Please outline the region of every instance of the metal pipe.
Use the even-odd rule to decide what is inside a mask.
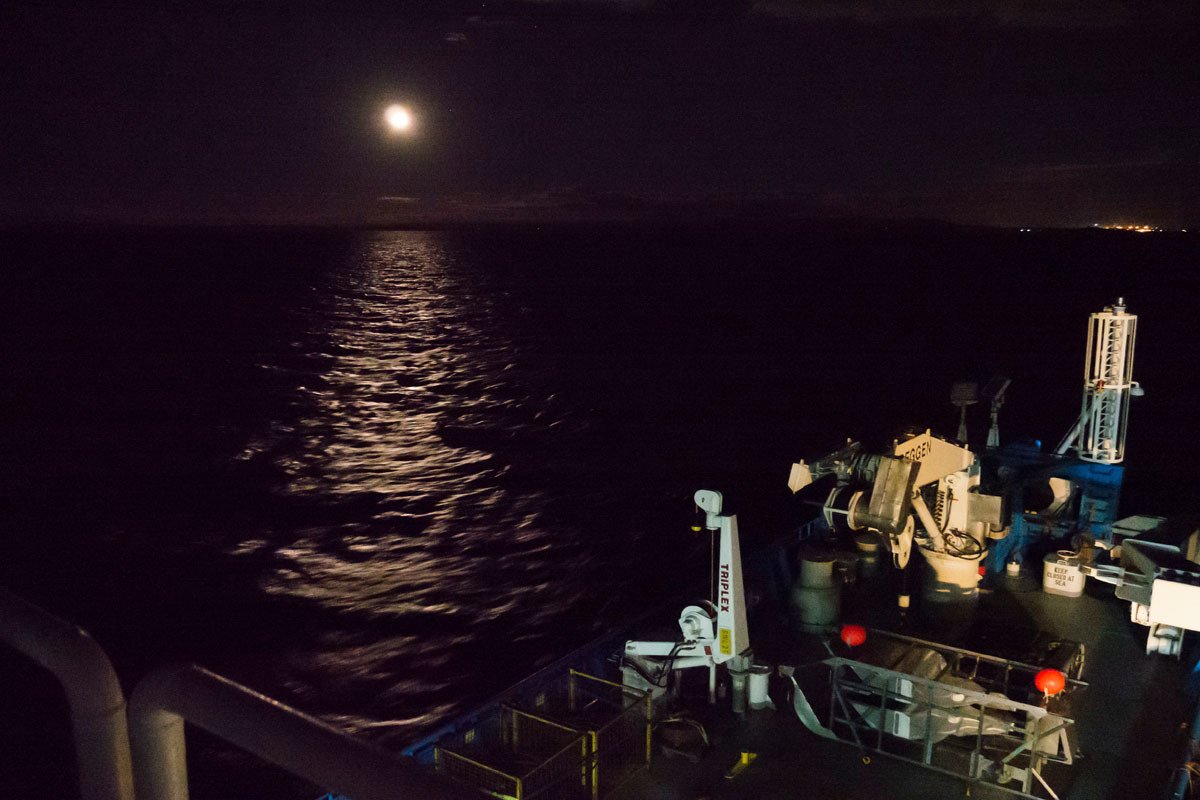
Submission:
[[[8,592],[0,590],[0,639],[53,673],[63,687],[68,702],[80,779],[80,789],[82,800],[133,800],[133,782],[124,695],[110,661],[98,644],[86,631]]]
[[[1060,442],[1055,451],[1056,455],[1065,455],[1070,448],[1075,446],[1084,423],[1084,419],[1087,413],[1086,405],[1084,412],[1076,421],[1073,427]],[[1088,400],[1085,398],[1085,404]]]
[[[159,668],[142,679],[132,694],[129,709],[138,800],[188,800],[184,732],[184,720],[322,787],[361,800],[462,800],[468,795],[439,777],[299,711],[190,663]]]

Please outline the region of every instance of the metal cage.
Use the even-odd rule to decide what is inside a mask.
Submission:
[[[649,763],[651,751],[651,697],[649,693],[572,669],[564,676],[541,687],[518,700],[521,706],[586,735],[590,762],[591,798],[599,798],[611,791],[637,770]]]
[[[818,734],[855,745],[864,753],[875,752],[1024,797],[1057,796],[1044,772],[1072,764],[1076,755],[1074,724],[1066,697],[1044,698],[1032,688],[1039,666],[901,636],[874,632],[878,649],[866,661],[833,657],[803,670],[805,691],[797,681],[797,709],[806,726]],[[1066,685],[1072,691],[1087,687],[1078,677],[1081,654],[1067,666]],[[821,696],[820,672],[827,672],[827,705],[815,710],[807,699]]]
[[[583,800],[592,796],[590,741],[584,733],[540,715],[502,704],[496,714],[439,742],[435,750],[435,762],[439,771],[452,779],[472,786],[493,797],[529,800],[536,798],[563,798]]]

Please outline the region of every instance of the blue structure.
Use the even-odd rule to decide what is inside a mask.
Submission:
[[[1097,542],[1107,544],[1112,541],[1124,468],[1121,464],[1101,464],[1072,457],[1043,453],[1038,442],[1016,444],[997,450],[985,451],[979,455],[985,471],[985,484],[994,483],[990,490],[1003,495],[1007,518],[1011,518],[1008,535],[992,545],[985,563],[989,572],[1002,572],[1009,561],[1022,561],[1041,542],[1066,539],[1068,543],[1076,535],[1089,536]],[[1042,515],[1027,509],[1027,500],[1034,491],[1047,485],[1052,477],[1072,483],[1071,497],[1054,515]]]

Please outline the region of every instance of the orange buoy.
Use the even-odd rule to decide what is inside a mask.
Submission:
[[[1047,695],[1054,695],[1059,693],[1065,688],[1066,680],[1064,674],[1057,670],[1053,669],[1045,669],[1036,674],[1034,682],[1036,687],[1041,691]]]
[[[862,626],[849,624],[842,627],[840,637],[848,645],[852,647],[858,646],[865,642],[866,636],[866,630]]]

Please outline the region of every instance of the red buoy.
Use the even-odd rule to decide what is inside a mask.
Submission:
[[[1066,680],[1064,674],[1057,670],[1053,669],[1045,669],[1036,674],[1034,682],[1036,687],[1041,691],[1047,695],[1054,695],[1060,692],[1065,688]]]
[[[843,626],[840,636],[843,641],[848,645],[852,647],[858,646],[865,642],[866,636],[866,631],[862,626],[849,624]]]

